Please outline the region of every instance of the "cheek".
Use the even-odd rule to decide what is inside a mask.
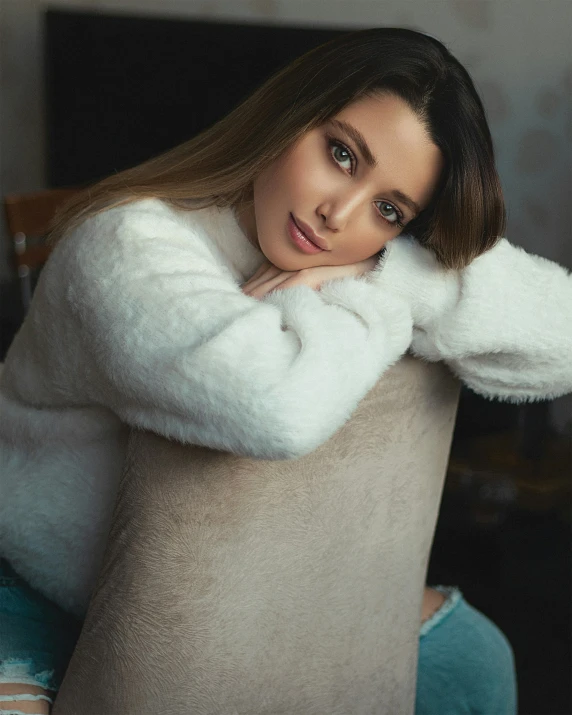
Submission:
[[[261,174],[254,182],[254,197],[260,212],[264,211],[265,207],[269,209],[287,198],[291,188],[292,182],[287,162],[280,162],[272,165]]]
[[[307,142],[297,147],[288,154],[277,160],[262,173],[254,182],[255,212],[261,223],[271,222],[274,212],[283,209],[296,212],[305,217],[336,188],[336,174],[327,158],[323,153],[321,144]]]
[[[317,191],[324,187],[329,178],[328,168],[323,158],[318,156],[315,150],[311,147],[303,147],[298,151],[294,151],[283,161],[277,166],[271,180],[274,190],[279,191],[282,195],[291,199],[303,199],[305,203],[315,197]]]
[[[382,239],[377,239],[367,236],[363,237],[358,237],[351,241],[348,241],[342,248],[339,255],[343,263],[354,263],[369,258],[379,252],[382,248],[385,241]]]
[[[366,204],[356,215],[355,219],[345,233],[344,238],[340,245],[345,262],[351,263],[368,258],[379,252],[385,244],[397,235],[397,231],[391,229],[376,217],[374,208]]]

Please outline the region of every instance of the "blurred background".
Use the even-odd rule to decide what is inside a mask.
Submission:
[[[303,52],[344,31],[374,26],[401,26],[423,31],[442,40],[471,73],[487,110],[508,207],[508,239],[528,250],[572,269],[572,0],[69,0],[0,0],[0,197],[50,188],[81,186],[128,167],[177,144],[219,119],[270,74]],[[514,647],[519,678],[520,715],[563,715],[571,713],[571,564],[572,396],[522,406],[486,401],[463,387],[427,583],[459,584],[467,600],[492,618],[506,634]],[[25,315],[11,232],[3,215],[0,224],[0,361],[4,356]]]

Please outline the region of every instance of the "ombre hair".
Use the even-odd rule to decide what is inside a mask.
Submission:
[[[186,211],[214,205],[239,207],[252,201],[252,183],[259,174],[306,133],[331,118],[352,102],[367,96],[390,93],[403,99],[418,117],[444,156],[444,169],[430,205],[404,229],[435,253],[441,266],[459,270],[493,246],[505,230],[505,211],[501,185],[495,166],[492,140],[481,101],[468,73],[440,41],[417,31],[395,28],[376,28],[347,33],[311,50],[272,76],[231,112],[199,135],[156,157],[104,179],[74,196],[56,217],[49,239],[52,244],[87,218],[106,209],[145,198],[158,198]]]

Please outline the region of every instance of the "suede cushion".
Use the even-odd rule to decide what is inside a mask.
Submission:
[[[145,432],[133,431],[103,567],[80,638],[52,715],[149,715],[164,711],[172,715],[375,715],[412,715],[414,707],[418,638],[423,587],[449,453],[460,385],[443,364],[429,364],[407,355],[382,376],[349,420],[326,444],[299,460],[260,461],[194,446],[185,446]]]

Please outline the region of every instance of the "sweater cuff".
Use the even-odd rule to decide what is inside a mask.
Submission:
[[[368,329],[371,342],[381,341],[376,350],[380,355],[389,353],[397,357],[407,350],[412,340],[413,323],[410,307],[405,300],[382,287],[373,287],[361,276],[356,278],[352,277],[331,280],[321,285],[318,293],[327,304],[339,306],[355,314]]]
[[[444,268],[437,260],[434,254],[409,235],[401,235],[387,243],[375,268],[367,274],[366,280],[374,285],[379,286],[403,299],[410,305],[414,326],[426,329],[436,320],[456,305],[460,296],[460,275],[458,270]]]

